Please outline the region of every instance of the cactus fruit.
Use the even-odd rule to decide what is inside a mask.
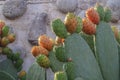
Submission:
[[[15,63],[15,66],[18,70],[20,68],[23,63],[23,60],[22,59],[18,59]]]
[[[86,17],[92,22],[95,24],[98,24],[100,20],[100,18],[98,12],[96,10],[95,11],[93,7],[88,9],[87,9],[86,13]]]
[[[43,47],[50,51],[51,49],[52,51],[53,46],[53,42],[51,41],[49,37],[48,37],[44,34],[45,35],[41,35],[38,39],[38,44]]]
[[[15,41],[15,34],[11,33],[10,35],[9,33],[7,37],[9,41],[11,43]]]
[[[117,27],[113,26],[112,25],[112,30],[114,33],[114,37],[115,35],[116,39],[119,39],[119,31]]]
[[[22,72],[21,70],[18,76],[20,79],[21,80],[26,80],[26,71],[22,70]]]
[[[50,60],[51,64],[50,62],[50,66],[53,72],[56,72],[64,70],[63,69],[63,65],[64,63],[59,61],[56,57],[54,52],[52,51],[50,51],[49,56],[48,56]]]
[[[25,76],[26,75],[26,71],[22,70],[22,72],[21,70],[18,76],[21,77]]]
[[[67,31],[67,30],[64,24],[60,19],[57,19],[53,21],[51,27],[52,25],[52,29],[58,37],[62,38],[66,38],[68,36]]]
[[[2,33],[2,29],[5,25],[5,22],[1,20],[0,21],[0,36]]]
[[[0,48],[0,55],[1,55],[3,51],[1,46]]]
[[[66,56],[64,55],[66,54],[65,51],[64,46],[55,46],[54,49],[55,54],[57,59],[62,62],[66,62],[67,60]]]
[[[43,54],[47,56],[48,56],[48,50],[41,46],[33,46],[31,50],[31,52],[35,58],[37,56],[40,54]]]
[[[13,54],[12,60],[15,61],[19,59],[20,58],[20,54],[18,53],[14,53],[16,54]]]
[[[42,54],[40,54],[40,55],[36,57],[36,61],[41,67],[48,68],[50,67],[50,62],[49,58]]]
[[[23,68],[22,65],[21,66],[17,68],[17,72],[20,72],[22,69]]]
[[[79,33],[80,33],[82,29],[83,25],[82,23],[82,19],[79,17],[77,17],[77,24],[76,31],[74,32]]]
[[[98,3],[97,3],[94,8],[99,14],[101,22],[102,21],[104,21],[104,18],[105,14],[103,6],[102,6]]]
[[[3,37],[1,41],[1,45],[2,47],[6,47],[9,43],[9,41],[7,37]]]
[[[68,32],[72,34],[73,33],[76,31],[77,24],[77,20],[75,15],[72,13],[68,13],[65,18],[65,19],[64,23],[66,27]]]
[[[0,21],[0,29],[1,29],[5,26],[5,22],[1,20]]]
[[[9,31],[9,27],[8,26],[4,26],[2,29],[2,37],[4,37],[8,35]]]
[[[81,21],[83,22],[83,26],[82,31],[87,34],[90,35],[94,35],[96,33],[96,29],[95,24],[92,23],[89,19],[85,18]]]
[[[67,63],[63,66],[65,71],[66,71],[68,78],[68,80],[74,80],[76,78],[75,75],[75,67],[73,62],[69,62]]]
[[[68,80],[67,77],[66,73],[63,71],[59,71],[61,72],[56,72],[54,76],[55,76],[54,79],[55,80]]]
[[[13,54],[10,52],[11,53],[7,54],[7,58],[11,60],[12,60]]]
[[[12,51],[10,48],[6,47],[2,49],[2,53],[6,55],[10,54]]]
[[[60,45],[58,44],[63,44],[65,39],[58,37],[56,37],[55,44]]]
[[[106,22],[110,22],[112,18],[112,13],[110,9],[106,7],[107,8],[104,8],[105,15],[104,20]]]

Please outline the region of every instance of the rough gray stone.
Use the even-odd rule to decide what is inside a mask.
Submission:
[[[48,17],[49,16],[45,13],[40,13],[42,14],[37,14],[35,18],[32,22],[31,26],[28,33],[28,40],[32,45],[36,45],[38,42],[37,41],[39,36],[43,34],[46,34],[46,29]]]
[[[107,7],[109,7],[111,9],[112,13],[112,20],[110,21],[114,22],[118,22],[118,21],[120,18],[120,0],[108,0],[107,3]]]
[[[50,68],[45,71],[47,71],[46,75],[47,79],[45,80],[54,80],[54,73],[53,72]]]
[[[16,52],[20,53],[20,57],[23,58],[25,58],[27,54],[27,52],[25,48],[23,47],[25,46],[21,46],[18,44],[14,45],[16,44],[10,44],[9,46],[12,50],[14,53],[18,53]]]
[[[9,19],[14,19],[21,16],[25,13],[27,8],[27,4],[26,0],[9,0],[11,1],[6,1],[6,2],[3,7],[3,10],[2,11],[4,16]]]
[[[85,10],[81,11],[78,15],[79,17],[84,18],[85,16]]]
[[[65,13],[72,12],[74,12],[78,6],[78,0],[57,0],[57,2],[56,3],[59,10]]]
[[[111,22],[116,23],[119,21],[119,16],[120,16],[118,11],[114,12],[112,12],[112,17]]]

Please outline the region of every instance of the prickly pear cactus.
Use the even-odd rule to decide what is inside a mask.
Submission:
[[[80,33],[80,34],[90,47],[93,52],[95,53],[95,40],[93,39],[95,39],[93,34],[92,36],[82,33]]]
[[[54,80],[68,80],[67,77],[66,72],[62,71],[58,71],[60,72],[56,72],[55,75]]]
[[[66,30],[64,23],[59,19],[57,19],[53,21],[52,24],[52,28],[56,35],[62,38],[66,38],[67,36],[67,28]]]
[[[84,80],[82,78],[78,77],[79,78],[75,78],[75,80]]]
[[[97,62],[93,53],[92,52],[92,51],[88,45],[82,37],[78,34],[74,34],[72,35],[67,38],[66,37],[65,43],[65,47],[66,53],[68,58],[71,58],[73,63],[74,63],[75,67],[75,77],[79,77],[80,76],[84,78],[84,79],[95,80],[103,80],[100,70],[99,66]]]
[[[30,68],[26,76],[26,80],[45,80],[45,69],[39,66],[38,63],[35,62]]]
[[[7,59],[8,60],[4,60],[4,61],[0,63],[0,79],[3,80],[17,80],[17,71],[14,67],[12,63],[12,61]]]
[[[99,13],[100,19],[102,22],[104,19],[105,14],[103,6],[101,6],[98,2],[95,6],[95,10]]]
[[[118,42],[118,47],[119,59],[119,79],[120,77],[120,44]]]
[[[7,36],[9,31],[9,27],[8,26],[4,26],[2,29],[2,37],[3,37]]]
[[[50,64],[50,66],[53,72],[62,71],[63,69],[63,65],[64,63],[59,61],[58,59],[57,61],[57,59],[54,52],[52,50],[49,54]]]
[[[80,33],[82,29],[83,24],[82,23],[82,19],[79,17],[77,17],[77,22],[76,33]]]
[[[92,8],[91,8],[86,11],[86,15],[88,15],[84,18],[87,20],[83,20],[74,15],[75,18],[71,20],[67,20],[64,22],[61,21],[63,20],[57,19],[52,22],[52,28],[57,37],[58,37],[65,40],[60,42],[62,43],[60,44],[54,44],[53,50],[49,51],[47,58],[48,57],[50,61],[50,67],[55,74],[54,80],[120,80],[120,58],[120,53],[118,55],[118,48],[120,52],[120,48],[120,47],[116,40],[112,30],[109,25],[108,22],[110,21],[111,17],[111,11],[108,9],[103,8],[101,5],[96,5],[95,8]],[[94,17],[93,13],[98,14],[97,17]],[[40,74],[40,70],[38,73],[36,70],[36,74]],[[97,20],[97,24],[93,22]],[[94,31],[94,34],[86,34],[89,33],[93,33]],[[89,10],[93,12],[91,12],[87,11]],[[74,28],[76,30],[71,30]],[[78,19],[76,22],[76,18]],[[44,73],[43,75],[43,76],[45,77]],[[95,9],[97,10],[95,11],[94,9]],[[87,14],[90,13],[90,15]],[[86,32],[84,30],[85,28]],[[46,78],[42,79],[44,80]],[[99,19],[100,17],[100,21]]]
[[[110,27],[107,23],[103,22],[101,22],[97,27],[96,42],[96,46],[97,56],[100,66],[104,79],[105,80],[119,80],[119,71],[118,73],[119,69],[119,63],[118,50],[115,38],[113,33]]]
[[[109,22],[110,22],[110,21],[112,18],[112,13],[110,9],[106,7],[104,10],[105,10],[105,14],[104,21]]]
[[[75,66],[73,62],[69,62],[67,63],[63,66],[63,67],[67,74],[68,78],[68,80],[74,80],[76,78],[75,75]]]
[[[55,46],[54,49],[55,54],[57,59],[62,62],[66,62],[67,60],[66,56],[65,49],[63,45],[59,45],[61,46]]]
[[[0,79],[5,80],[16,80],[14,77],[7,73],[3,71],[0,71]]]

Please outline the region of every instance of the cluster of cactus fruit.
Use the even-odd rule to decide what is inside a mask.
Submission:
[[[22,70],[23,59],[20,58],[20,53],[16,52],[16,53],[11,50],[8,46],[9,44],[14,42],[16,38],[14,32],[13,34],[10,30],[10,27],[6,25],[4,21],[0,20],[0,55],[6,55],[8,59],[12,61],[12,63],[16,69],[18,73],[19,72]]]
[[[54,80],[120,80],[120,34],[119,30],[115,27],[111,27],[108,23],[111,19],[111,13],[110,9],[102,7],[100,4],[96,4],[95,7],[90,8],[86,10],[86,15],[84,19],[79,18],[81,17],[76,16],[72,13],[68,13],[65,18],[64,23],[61,19],[56,19],[52,22],[51,26],[53,31],[56,35],[56,40],[52,40],[45,35],[41,35],[38,40],[38,42],[39,46],[34,46],[31,51],[32,53],[36,58],[37,63],[42,67],[44,68],[48,68],[50,67],[55,74],[54,76]],[[45,77],[44,79],[41,80],[45,80]],[[37,80],[39,79],[34,79]]]

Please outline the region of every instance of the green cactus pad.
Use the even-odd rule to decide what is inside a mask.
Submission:
[[[102,22],[104,19],[105,14],[103,6],[101,6],[101,5],[97,3],[95,6],[95,10],[99,13],[100,19]]]
[[[61,38],[66,38],[67,36],[67,32],[66,28],[64,24],[60,19],[57,19],[53,21],[51,27],[52,25],[52,29],[55,33],[55,34]]]
[[[110,21],[112,18],[112,13],[110,9],[108,8],[106,8],[104,9],[105,13],[104,21],[106,22],[110,22]]]
[[[82,37],[78,34],[72,34],[72,35],[66,38],[65,43],[65,47],[66,53],[68,58],[71,58],[73,63],[74,63],[75,67],[75,77],[80,77],[80,76],[84,78],[86,80],[103,80],[100,70],[99,66],[97,62],[93,53],[92,52],[92,51],[88,45]]]
[[[83,24],[82,23],[82,19],[79,17],[77,17],[77,24],[76,33],[80,33],[82,29]]]
[[[57,59],[54,52],[52,50],[49,54],[49,58],[51,63],[50,62],[50,66],[53,72],[62,71],[63,69],[63,65],[64,63],[59,61],[58,59],[57,61]]]
[[[66,71],[68,78],[68,80],[74,80],[75,78],[75,67],[73,62],[69,62],[65,64],[64,67],[65,72]]]
[[[54,80],[68,80],[67,77],[66,73],[63,71],[58,71],[60,72],[56,72],[54,78]]]
[[[12,61],[8,59],[5,60],[0,63],[0,80],[17,80],[17,71],[13,65]]]
[[[23,63],[23,58],[22,60],[21,58],[17,60],[15,64],[15,66],[17,69],[20,68],[20,67]]]
[[[120,44],[118,42],[118,46],[119,58],[119,80],[120,78]]]
[[[98,26],[97,26],[96,41],[96,46],[97,56],[100,66],[104,79],[105,80],[119,80],[119,71],[118,73],[119,69],[119,61],[118,54],[118,50],[116,42],[116,40],[112,31],[110,27],[110,25],[108,25],[108,24],[104,22],[100,22]]]
[[[79,34],[83,37],[83,38],[88,44],[93,52],[95,53],[95,44],[94,35],[89,35],[82,33]]]
[[[4,26],[2,29],[2,37],[4,37],[8,35],[9,31],[9,27],[8,26]]]
[[[22,70],[23,66],[21,64],[21,66],[17,68],[17,72],[20,72]]]
[[[67,60],[65,51],[64,46],[55,46],[54,49],[55,54],[57,59],[62,62],[66,62]]]
[[[15,78],[8,73],[3,71],[0,71],[0,79],[3,80],[17,80]]]
[[[45,69],[39,66],[38,63],[35,62],[29,69],[27,75],[26,76],[26,80],[45,80]]]
[[[78,77],[75,79],[73,80],[85,80],[83,79],[79,77]]]
[[[20,59],[20,53],[15,53],[12,58],[13,61],[17,61],[16,60]]]
[[[12,51],[10,48],[6,47],[2,49],[2,53],[6,55],[10,54]]]

